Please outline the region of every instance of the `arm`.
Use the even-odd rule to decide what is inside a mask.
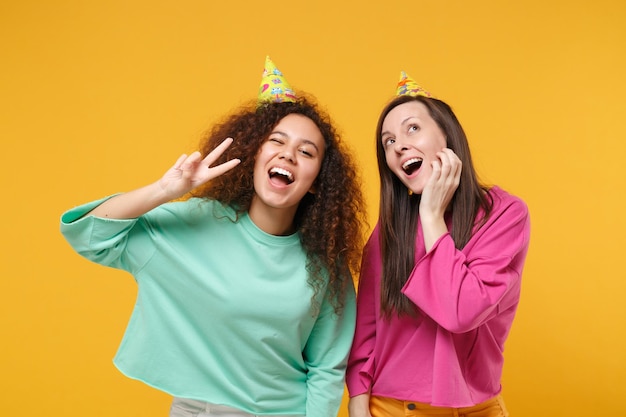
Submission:
[[[349,417],[371,417],[369,406],[369,402],[370,396],[367,392],[350,398],[348,405],[348,409]]]
[[[374,359],[373,355],[376,337],[376,324],[378,300],[375,300],[376,294],[375,287],[377,282],[374,278],[380,274],[380,255],[378,226],[376,226],[363,251],[357,298],[357,309],[356,328],[347,368],[347,385],[350,397],[369,392],[372,382],[374,370]]]
[[[199,152],[195,152],[188,156],[183,154],[176,162],[163,176],[160,180],[151,184],[129,192],[121,194],[107,200],[92,210],[87,214],[99,217],[117,219],[129,219],[139,217],[156,207],[164,203],[181,197],[193,189],[239,165],[240,159],[234,159],[214,167],[209,166],[232,144],[232,138],[227,138],[202,160]]]
[[[466,332],[476,328],[502,311],[516,304],[519,296],[521,274],[528,247],[530,224],[526,205],[520,200],[509,196],[506,201],[496,203],[490,218],[475,234],[462,251],[456,248],[450,235],[446,233],[436,242],[429,253],[417,261],[416,265],[402,292],[426,314],[443,327],[452,332],[459,333]]]
[[[127,193],[100,200],[71,209],[61,216],[61,232],[73,249],[87,259],[100,264],[129,271],[135,268],[140,269],[148,260],[152,253],[144,244],[139,251],[127,251],[130,232],[146,225],[137,218],[170,199],[178,198],[193,187],[201,184],[225,172],[238,164],[240,160],[233,160],[209,169],[209,165],[233,142],[228,138],[200,162],[200,153],[195,153],[188,157],[183,154],[176,163],[158,182]]]
[[[303,352],[303,356],[308,369],[307,378],[306,417],[327,417],[336,415],[342,400],[344,389],[346,363],[354,332],[355,311],[356,309],[354,287],[349,285],[343,310],[337,316],[333,307],[328,301],[324,300],[320,308],[320,313],[315,323]]]
[[[379,275],[380,271],[379,252],[379,240],[378,227],[376,227],[363,251],[359,287],[357,295],[357,310],[356,329],[348,363],[346,382],[350,397],[348,408],[350,417],[370,417],[369,404],[370,390],[374,372],[374,349],[376,337],[376,320],[378,303],[375,299],[376,295],[375,287],[377,281],[373,278]]]

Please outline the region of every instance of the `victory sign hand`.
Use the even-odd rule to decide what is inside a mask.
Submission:
[[[184,154],[180,156],[176,162],[163,176],[159,181],[159,184],[162,189],[172,200],[181,197],[192,190],[210,180],[219,176],[232,169],[240,163],[240,159],[232,159],[219,165],[211,166],[224,152],[233,142],[233,138],[227,138],[203,159],[200,152],[196,151],[189,155]]]

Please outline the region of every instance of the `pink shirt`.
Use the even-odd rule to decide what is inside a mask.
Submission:
[[[359,285],[357,308],[357,326],[347,371],[347,386],[351,397],[368,392],[372,395],[429,403],[435,406],[458,407],[472,406],[496,396],[501,390],[504,343],[509,333],[519,301],[521,275],[528,248],[530,227],[528,209],[523,201],[494,186],[489,193],[495,202],[489,220],[472,237],[463,250],[457,250],[449,233],[442,236],[427,254],[425,250],[422,231],[419,225],[416,241],[416,264],[402,292],[418,307],[417,318],[395,316],[389,321],[379,319],[381,262],[378,224],[374,230],[365,248]]]

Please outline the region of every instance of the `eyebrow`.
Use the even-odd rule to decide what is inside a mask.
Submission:
[[[419,121],[419,117],[415,116],[409,116],[400,122],[401,126],[406,124],[410,119],[418,119]],[[381,134],[381,139],[384,135],[388,134],[392,134],[388,131],[382,131]]]
[[[318,152],[319,150],[319,149],[317,145],[312,141],[304,138],[300,138],[301,143],[302,143],[313,146]],[[283,131],[275,130],[271,132],[270,135],[274,134],[278,134],[284,137],[289,138],[291,137]]]

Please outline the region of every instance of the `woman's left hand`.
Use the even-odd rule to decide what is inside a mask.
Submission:
[[[461,161],[455,153],[450,148],[446,148],[437,153],[438,160],[432,162],[432,173],[422,193],[419,210],[422,221],[431,221],[437,219],[443,219],[444,214],[459,184],[462,167]]]

